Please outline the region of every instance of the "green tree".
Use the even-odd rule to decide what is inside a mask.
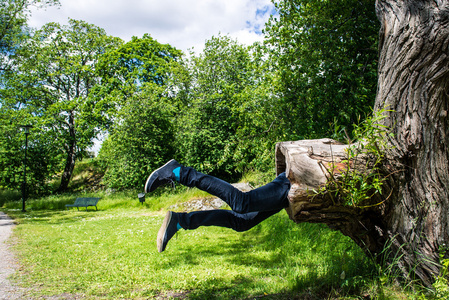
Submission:
[[[27,34],[28,30],[26,24],[27,18],[29,14],[29,9],[31,6],[44,7],[51,5],[58,5],[60,0],[0,0],[0,71],[4,70],[7,65],[7,58],[16,48],[20,42]]]
[[[131,87],[132,92],[138,90],[141,84],[151,82],[161,86],[166,84],[169,74],[170,62],[174,61],[182,55],[181,51],[176,49],[168,44],[161,44],[154,39],[148,34],[144,34],[142,38],[133,36],[131,40],[113,51],[111,51],[102,57],[100,64],[102,74],[109,79],[107,88],[113,89]]]
[[[39,116],[36,116],[34,110],[17,103],[12,104],[5,101],[1,101],[0,112],[0,126],[1,130],[0,141],[0,187],[11,189],[19,189],[23,181],[23,165],[25,141],[25,136],[20,129],[20,126],[30,124],[39,124]],[[34,187],[28,191],[33,194],[47,193],[49,190],[49,179],[56,173],[61,171],[64,155],[61,145],[55,142],[58,138],[59,133],[54,128],[48,127],[41,128],[38,126],[32,128],[28,137],[27,166],[27,186]]]
[[[60,193],[66,189],[71,178],[76,159],[81,159],[97,134],[103,119],[101,102],[97,102],[95,97],[90,97],[90,92],[95,85],[100,84],[100,78],[96,72],[99,57],[109,50],[116,48],[122,42],[117,38],[107,36],[104,30],[88,23],[71,19],[66,27],[52,22],[44,26],[39,30],[12,56],[14,67],[7,75],[7,84],[3,90],[2,97],[2,107],[22,111],[22,121],[34,124],[40,133],[50,139],[52,146],[47,148],[56,157],[60,157],[64,153],[64,165],[59,188]]]
[[[161,44],[154,39],[149,34],[145,34],[142,38],[134,37],[128,42],[102,56],[98,64],[98,73],[102,79],[102,84],[95,87],[93,93],[97,99],[103,103],[103,114],[108,115],[108,120],[113,121],[114,115],[127,100],[137,92],[141,91],[143,85],[150,82],[162,86],[166,84],[169,76],[172,63],[176,61],[182,55],[181,51],[176,49],[168,44]]]
[[[103,181],[109,188],[124,189],[143,187],[146,177],[153,170],[173,157],[174,128],[172,120],[174,112],[170,100],[164,96],[164,88],[152,83],[147,83],[141,86],[141,91],[131,96],[116,115],[116,121],[110,128],[110,133],[103,143],[98,158],[105,167],[106,171]]]
[[[145,179],[149,172],[173,156],[174,130],[173,117],[175,113],[172,99],[167,90],[167,85],[171,76],[172,68],[182,54],[182,52],[167,44],[160,44],[146,33],[142,38],[133,37],[130,41],[115,50],[108,53],[102,57],[100,71],[104,82],[103,86],[98,86],[97,93],[112,103],[117,105],[110,107],[114,122],[109,125],[108,129],[109,135],[102,146],[99,157],[106,169],[104,180],[108,187],[121,189],[142,186]]]
[[[333,1],[311,0],[301,0],[287,1],[281,0],[274,3],[279,14],[271,18],[266,26],[267,44],[271,50],[271,58],[279,72],[280,82],[279,86],[282,100],[278,107],[285,123],[284,129],[285,139],[316,138],[332,133],[332,124],[336,119],[343,128],[348,127],[357,122],[359,117],[371,111],[375,98],[377,82],[377,47],[379,24],[374,11],[375,0],[339,0]]]
[[[177,143],[178,154],[183,162],[199,170],[223,177],[233,176],[240,171],[260,165],[267,165],[267,153],[271,152],[274,141],[270,139],[268,133],[273,124],[277,125],[275,118],[270,107],[275,99],[271,91],[268,79],[270,73],[263,59],[263,53],[260,46],[247,47],[240,44],[226,36],[212,37],[206,42],[204,52],[198,55],[191,53],[191,58],[183,63],[184,71],[177,73],[176,91],[180,107],[178,116]]]

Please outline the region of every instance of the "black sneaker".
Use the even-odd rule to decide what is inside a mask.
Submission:
[[[178,217],[175,212],[169,211],[168,211],[163,221],[163,223],[158,233],[157,240],[157,248],[159,252],[163,252],[164,251],[166,247],[168,242],[178,230],[177,226],[178,222]]]
[[[154,191],[158,187],[165,184],[170,183],[174,185],[175,179],[176,181],[173,171],[175,169],[182,166],[176,160],[172,159],[164,165],[151,173],[147,180],[145,185],[144,190],[147,193]]]

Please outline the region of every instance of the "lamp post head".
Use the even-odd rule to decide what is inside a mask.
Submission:
[[[142,203],[142,206],[145,201],[145,193],[139,193],[138,196],[140,203]]]
[[[20,126],[23,130],[25,134],[29,134],[30,130],[30,128],[34,128],[33,127],[32,125],[24,125]]]

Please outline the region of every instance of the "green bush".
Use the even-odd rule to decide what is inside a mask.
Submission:
[[[110,134],[101,149],[98,158],[105,169],[104,183],[108,188],[119,189],[128,189],[143,188],[147,176],[155,169],[173,157],[174,130],[172,122],[173,108],[167,99],[163,97],[161,88],[148,84],[142,87],[142,91],[134,96],[122,107],[117,122],[110,130]]]

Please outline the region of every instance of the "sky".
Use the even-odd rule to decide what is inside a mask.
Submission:
[[[82,20],[105,29],[108,35],[119,37],[128,42],[132,36],[142,37],[146,32],[159,42],[163,44],[167,43],[183,51],[187,54],[189,49],[193,49],[197,53],[202,51],[205,41],[220,34],[229,36],[235,39],[240,43],[249,45],[256,41],[263,40],[262,30],[271,13],[275,13],[274,6],[270,0],[75,0],[60,0],[61,4],[60,8],[52,7],[44,9],[33,9],[29,22],[30,27],[38,28],[49,22],[57,22],[61,24],[67,24],[68,18]]]
[[[250,45],[257,41],[263,41],[262,30],[270,15],[275,13],[274,6],[270,0],[60,0],[61,5],[57,7],[48,7],[44,9],[32,9],[28,24],[32,27],[39,28],[49,22],[56,22],[62,24],[68,24],[68,18],[82,20],[102,28],[110,35],[129,41],[132,36],[142,37],[146,32],[159,42],[163,44],[169,44],[187,54],[192,50],[197,53],[201,52],[204,48],[205,41],[220,34],[229,36],[243,44]],[[101,136],[91,150],[97,154],[101,144]]]

